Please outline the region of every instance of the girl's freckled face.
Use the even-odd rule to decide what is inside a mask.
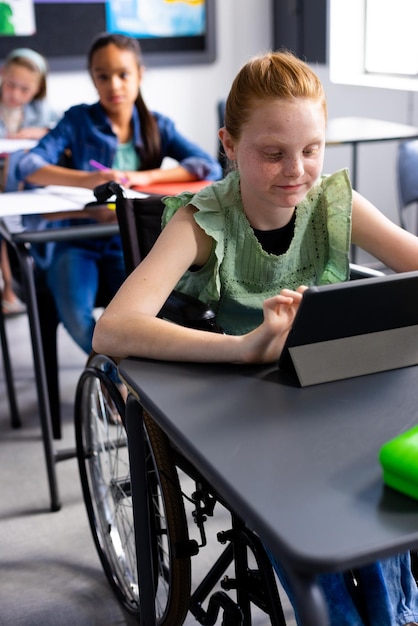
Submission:
[[[243,127],[240,138],[234,147],[234,157],[237,162],[241,178],[241,188],[243,195],[249,194],[267,202],[272,202],[284,208],[295,207],[302,200],[321,174],[324,155],[326,119],[322,103],[315,100],[300,98],[290,101],[279,99],[273,99],[265,102],[257,101],[250,117]]]

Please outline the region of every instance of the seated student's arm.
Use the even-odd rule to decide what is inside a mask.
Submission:
[[[15,133],[7,135],[9,138],[22,139],[29,139],[38,140],[45,136],[49,130],[53,128],[62,116],[62,113],[55,110],[51,109],[48,103],[45,99],[37,100],[28,105],[30,109],[24,122],[25,126]]]
[[[71,108],[51,131],[45,134],[36,146],[20,157],[17,167],[17,176],[21,181],[40,186],[53,185],[78,186],[92,189],[97,186],[112,180],[122,184],[126,176],[121,172],[113,169],[88,171],[81,169],[70,168],[60,165],[63,156],[69,149],[72,153],[75,148],[73,136],[74,132],[74,122]]]
[[[212,241],[194,221],[192,208],[179,209],[164,229],[150,253],[125,281],[96,324],[93,340],[93,350],[115,357],[138,356],[149,358],[181,361],[254,363],[273,362],[280,354],[302,296],[302,289],[295,292],[286,290],[264,303],[264,322],[255,330],[244,336],[224,335],[186,328],[156,317],[162,306],[184,272],[192,265],[203,266],[207,261],[212,249]]]
[[[125,184],[126,180],[126,174],[117,170],[96,170],[92,172],[68,168],[57,165],[46,164],[40,167],[25,178],[25,181],[40,186],[55,185],[85,187],[89,189],[93,189],[97,186],[110,181],[115,181],[121,184]]]
[[[123,184],[127,187],[136,187],[138,188],[160,183],[174,183],[189,182],[198,180],[197,176],[181,166],[175,166],[177,167],[165,168],[161,168],[148,170],[132,171],[125,171],[124,173],[126,180]]]
[[[366,251],[388,267],[397,272],[402,272],[418,270],[418,237],[398,226],[377,209],[372,203],[358,193],[353,190],[352,238],[352,243]]]
[[[37,127],[31,126],[33,127],[26,127],[21,129],[15,133],[9,133],[7,138],[14,139],[29,139],[38,140],[42,138],[48,131],[48,129],[43,127]]]
[[[177,162],[178,167],[151,170],[151,175],[154,180],[135,184],[141,184],[177,182],[186,182],[196,180],[207,180],[213,181],[221,179],[223,175],[222,167],[217,159],[197,144],[184,136],[178,131],[173,120],[155,111],[153,114],[157,123],[161,139],[161,156],[162,160],[167,157]],[[147,173],[143,170],[142,174]]]
[[[127,180],[125,185],[131,187],[138,187],[161,183],[189,182],[199,180],[218,180],[222,178],[222,169],[218,161],[195,143],[188,140],[177,130],[172,120],[158,113],[154,113],[161,135],[161,146],[163,158],[168,157],[176,161],[179,165],[172,167],[163,167],[133,172],[125,172]]]

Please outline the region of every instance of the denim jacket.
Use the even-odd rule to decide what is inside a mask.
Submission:
[[[93,159],[108,167],[112,167],[118,144],[118,140],[100,103],[91,105],[83,104],[72,107],[66,112],[55,128],[42,138],[36,146],[27,152],[20,150],[9,156],[7,176],[3,191],[16,191],[22,182],[35,171],[49,164],[58,164],[66,149],[71,149],[71,166],[76,169],[87,171],[93,171],[89,161]],[[176,129],[174,124],[169,118],[157,113],[153,113],[161,135],[161,163],[164,157],[170,157],[202,180],[216,180],[222,178],[222,170],[219,162],[193,143],[184,138]],[[29,215],[22,218],[24,227],[32,230],[76,224],[78,220],[59,220],[52,223],[38,215]],[[55,243],[50,242],[40,251],[33,245],[32,252],[38,266],[46,268],[51,261]],[[143,144],[141,133],[139,116],[135,106],[132,117],[134,142],[137,149],[141,148]],[[26,183],[25,188],[34,187],[30,183]],[[90,220],[83,220],[84,225]]]
[[[71,151],[71,164],[74,169],[89,171],[93,169],[89,162],[92,158],[111,169],[117,150],[118,140],[111,127],[110,122],[101,104],[97,102],[92,105],[83,104],[71,107],[53,129],[32,149],[22,156],[15,171],[18,181],[23,181],[35,171],[49,164],[58,164],[66,148]],[[172,157],[182,166],[200,179],[216,180],[222,177],[222,172],[218,161],[196,145],[185,138],[177,131],[172,120],[158,113],[153,112],[161,135],[161,163],[164,157]],[[134,144],[138,151],[143,145],[139,116],[135,106],[132,115]],[[12,181],[8,181],[12,188]]]

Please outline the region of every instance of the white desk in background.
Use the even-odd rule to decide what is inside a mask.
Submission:
[[[326,139],[326,145],[331,147],[345,144],[351,146],[351,166],[350,171],[352,186],[354,190],[358,191],[358,148],[360,144],[372,143],[390,141],[400,141],[409,139],[418,138],[418,127],[378,119],[358,117],[341,117],[328,120]],[[356,258],[356,250],[354,245],[351,249],[351,259],[355,264]]]
[[[54,418],[51,414],[51,406],[47,386],[47,380],[39,318],[33,260],[30,251],[30,244],[63,240],[110,236],[119,233],[118,223],[104,224],[90,224],[30,231],[22,228],[16,218],[27,215],[54,213],[80,210],[89,202],[96,201],[92,190],[80,188],[51,186],[32,190],[0,194],[0,233],[15,250],[19,261],[25,293],[32,348],[40,418],[50,495],[51,511],[57,511],[61,507],[56,476],[55,465],[57,461],[63,460],[74,456],[74,450],[54,451],[52,426]],[[7,389],[12,396],[9,400],[12,408],[14,400],[14,388],[13,384]],[[144,196],[144,194],[129,191],[128,195]],[[4,330],[4,320],[1,319],[2,328],[0,330]]]
[[[326,146],[333,146],[345,144],[349,144],[352,149],[352,156],[351,179],[353,188],[357,190],[358,168],[358,148],[359,144],[364,143],[405,140],[407,139],[418,138],[418,127],[378,119],[358,117],[341,117],[328,120],[326,139]]]
[[[12,216],[23,216],[37,214],[57,213],[65,211],[74,211],[81,210],[90,202],[94,202],[96,199],[92,190],[86,188],[66,186],[51,185],[45,187],[28,190],[12,192],[8,192],[0,195],[0,218]],[[143,198],[144,194],[129,192],[130,197],[132,194]]]
[[[4,157],[18,150],[28,150],[35,146],[38,143],[37,140],[29,139],[18,139],[0,138],[0,157]]]

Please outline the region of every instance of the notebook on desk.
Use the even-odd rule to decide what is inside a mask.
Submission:
[[[296,376],[301,387],[418,364],[418,271],[405,273],[362,279],[336,284],[309,288],[304,294],[293,325],[279,361],[279,368]]]

